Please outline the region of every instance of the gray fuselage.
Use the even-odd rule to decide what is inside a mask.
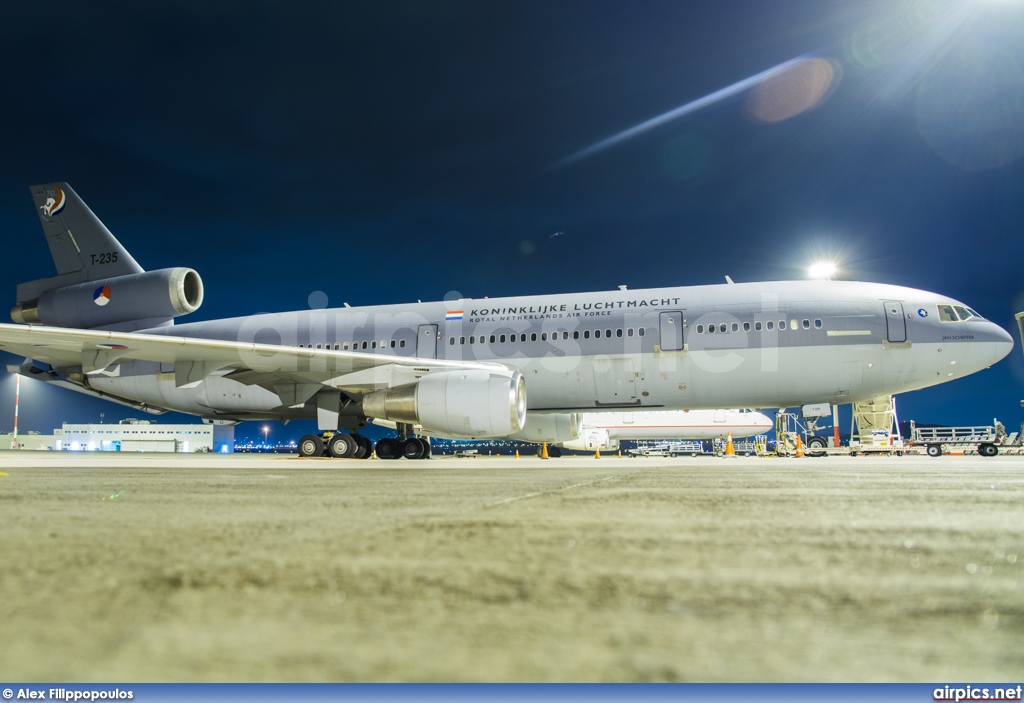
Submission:
[[[422,303],[265,314],[163,327],[147,333],[369,353],[391,357],[496,362],[524,374],[529,412],[560,412],[654,408],[786,407],[814,402],[845,403],[914,390],[968,375],[1001,360],[1013,346],[1006,331],[979,316],[946,314],[945,309],[970,310],[961,303],[935,293],[883,284],[833,281],[795,281],[703,286]],[[89,385],[96,390],[144,404],[209,417],[256,419],[316,416],[315,406],[289,407],[274,391],[219,372],[194,387],[176,388],[172,365],[128,360],[114,372],[90,376]]]

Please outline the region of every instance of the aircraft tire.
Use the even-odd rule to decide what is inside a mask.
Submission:
[[[416,460],[424,458],[426,451],[423,440],[416,437],[411,437],[406,439],[402,447],[402,455],[407,459],[412,460]]]
[[[358,459],[366,459],[370,457],[373,452],[374,448],[372,441],[362,435],[356,434],[350,435],[354,438],[357,444],[357,449],[353,456]]]
[[[548,449],[548,454],[550,458],[560,458],[562,454],[561,453],[561,448],[556,446],[550,446]]]
[[[825,438],[816,436],[811,436],[807,442],[807,454],[810,456],[818,457],[826,455],[825,449],[827,445]]]
[[[390,438],[385,438],[378,441],[375,446],[375,450],[378,458],[385,460],[392,460],[401,458],[402,454],[400,442],[396,439]]]
[[[324,452],[324,444],[322,439],[317,435],[310,434],[302,437],[298,445],[298,452],[300,457],[313,458],[322,456]]]
[[[337,432],[328,441],[327,448],[329,455],[334,458],[353,458],[358,447],[358,444],[352,435],[345,433]]]

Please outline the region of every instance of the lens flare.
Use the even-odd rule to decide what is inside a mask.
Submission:
[[[753,87],[766,80],[790,70],[809,59],[804,55],[782,63],[676,108],[598,142],[554,164],[555,167],[565,166],[595,154],[608,148],[718,102]]]
[[[820,58],[811,58],[798,62],[785,71],[769,77],[758,84],[751,92],[747,105],[749,113],[758,120],[771,123],[786,120],[815,107],[828,95],[838,82],[841,70],[838,63]]]

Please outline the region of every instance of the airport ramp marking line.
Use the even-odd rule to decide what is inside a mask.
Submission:
[[[595,485],[604,482],[622,480],[639,475],[641,471],[632,471],[622,475],[608,476],[601,478],[544,491],[540,491],[512,497],[500,500],[495,502],[484,504],[485,509],[501,506],[524,500],[556,494],[576,489]]]
[[[625,474],[608,476],[544,491],[539,491],[512,497],[493,502],[468,506],[461,510],[457,510],[442,515],[428,516],[396,520],[394,523],[355,532],[354,535],[363,536],[372,536],[391,531],[404,529],[425,523],[441,520],[457,515],[465,515],[481,509],[485,510],[521,501],[554,494],[607,482],[625,480],[642,474],[643,470],[632,470]]]

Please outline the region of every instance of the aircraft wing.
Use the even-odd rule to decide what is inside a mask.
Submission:
[[[61,368],[81,367],[84,374],[98,373],[122,360],[137,360],[173,364],[176,385],[182,387],[195,386],[207,376],[216,372],[246,384],[272,387],[283,382],[323,385],[355,393],[363,393],[413,382],[425,373],[443,369],[507,369],[505,365],[466,361],[434,359],[206,339],[165,335],[8,324],[0,324],[0,349]]]

